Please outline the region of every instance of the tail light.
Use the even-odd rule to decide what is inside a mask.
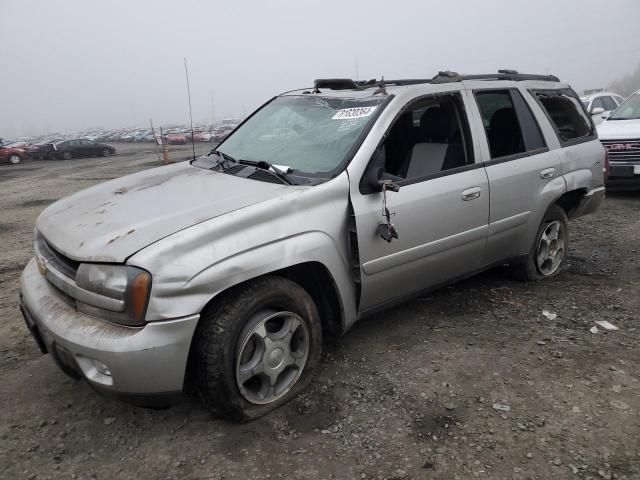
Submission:
[[[609,154],[608,149],[605,148],[605,154],[603,170],[604,182],[606,184],[608,180],[610,171]]]

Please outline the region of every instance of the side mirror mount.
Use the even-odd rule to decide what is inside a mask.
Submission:
[[[612,112],[610,111],[606,111],[601,114],[601,118],[606,120],[610,116]]]
[[[605,112],[604,108],[600,107],[596,107],[591,109],[591,115],[600,115],[604,113]]]
[[[384,189],[388,191],[399,192],[400,186],[396,183],[403,178],[388,173],[383,170],[385,169],[381,167],[376,169],[372,167],[367,176],[367,183],[372,192],[380,192]]]

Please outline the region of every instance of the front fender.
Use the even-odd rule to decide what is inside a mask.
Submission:
[[[216,218],[191,227],[168,237],[142,250],[129,259],[127,263],[147,269],[153,276],[152,292],[147,312],[147,321],[163,320],[199,313],[211,299],[229,288],[256,277],[306,262],[316,262],[322,264],[333,278],[345,317],[342,322],[347,326],[355,320],[356,304],[355,286],[351,275],[347,239],[348,185],[345,173],[325,184],[296,191]]]

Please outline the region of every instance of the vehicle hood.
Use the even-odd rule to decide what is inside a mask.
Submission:
[[[38,218],[36,228],[55,249],[72,259],[80,261],[109,262],[123,262],[131,255],[154,242],[185,228],[210,219],[289,192],[294,187],[241,178],[192,166],[187,161],[179,164],[152,169],[103,183],[69,196],[47,207]]]
[[[634,139],[640,139],[640,119],[634,119],[632,120],[607,120],[601,123],[596,126],[599,138],[603,140]]]

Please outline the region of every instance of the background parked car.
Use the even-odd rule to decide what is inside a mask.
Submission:
[[[220,142],[228,137],[229,135],[233,130],[233,128],[223,127],[225,128],[216,128],[216,129],[212,131],[212,135],[211,137],[212,141],[216,142]]]
[[[172,133],[165,135],[162,142],[171,145],[182,145],[186,144],[186,137],[184,134],[178,133]]]
[[[624,101],[623,97],[615,93],[606,91],[600,91],[581,97],[581,100],[587,111],[592,117],[595,124],[599,124],[610,112],[614,110]]]
[[[19,164],[28,156],[26,148],[20,148],[19,144],[7,144],[0,146],[0,163],[8,162],[12,164]]]
[[[62,140],[55,138],[31,145],[28,151],[31,158],[42,160],[43,159],[48,159],[53,158],[55,151],[54,144]]]
[[[5,146],[10,146],[14,148],[20,148],[24,149],[28,151],[30,145],[31,144],[25,141],[13,141],[11,142],[0,142],[0,145]]]
[[[196,142],[209,142],[212,136],[211,133],[210,133],[206,131],[195,131],[193,134],[193,141]]]
[[[67,160],[73,158],[96,156],[108,157],[109,156],[115,154],[116,150],[113,146],[84,139],[73,139],[71,140],[67,140],[54,144],[55,153],[55,157],[58,158]]]
[[[610,167],[610,173],[607,183],[607,189],[619,189],[640,190],[640,89],[623,101],[622,105],[618,108],[604,121],[597,126],[599,139],[607,150]]]

